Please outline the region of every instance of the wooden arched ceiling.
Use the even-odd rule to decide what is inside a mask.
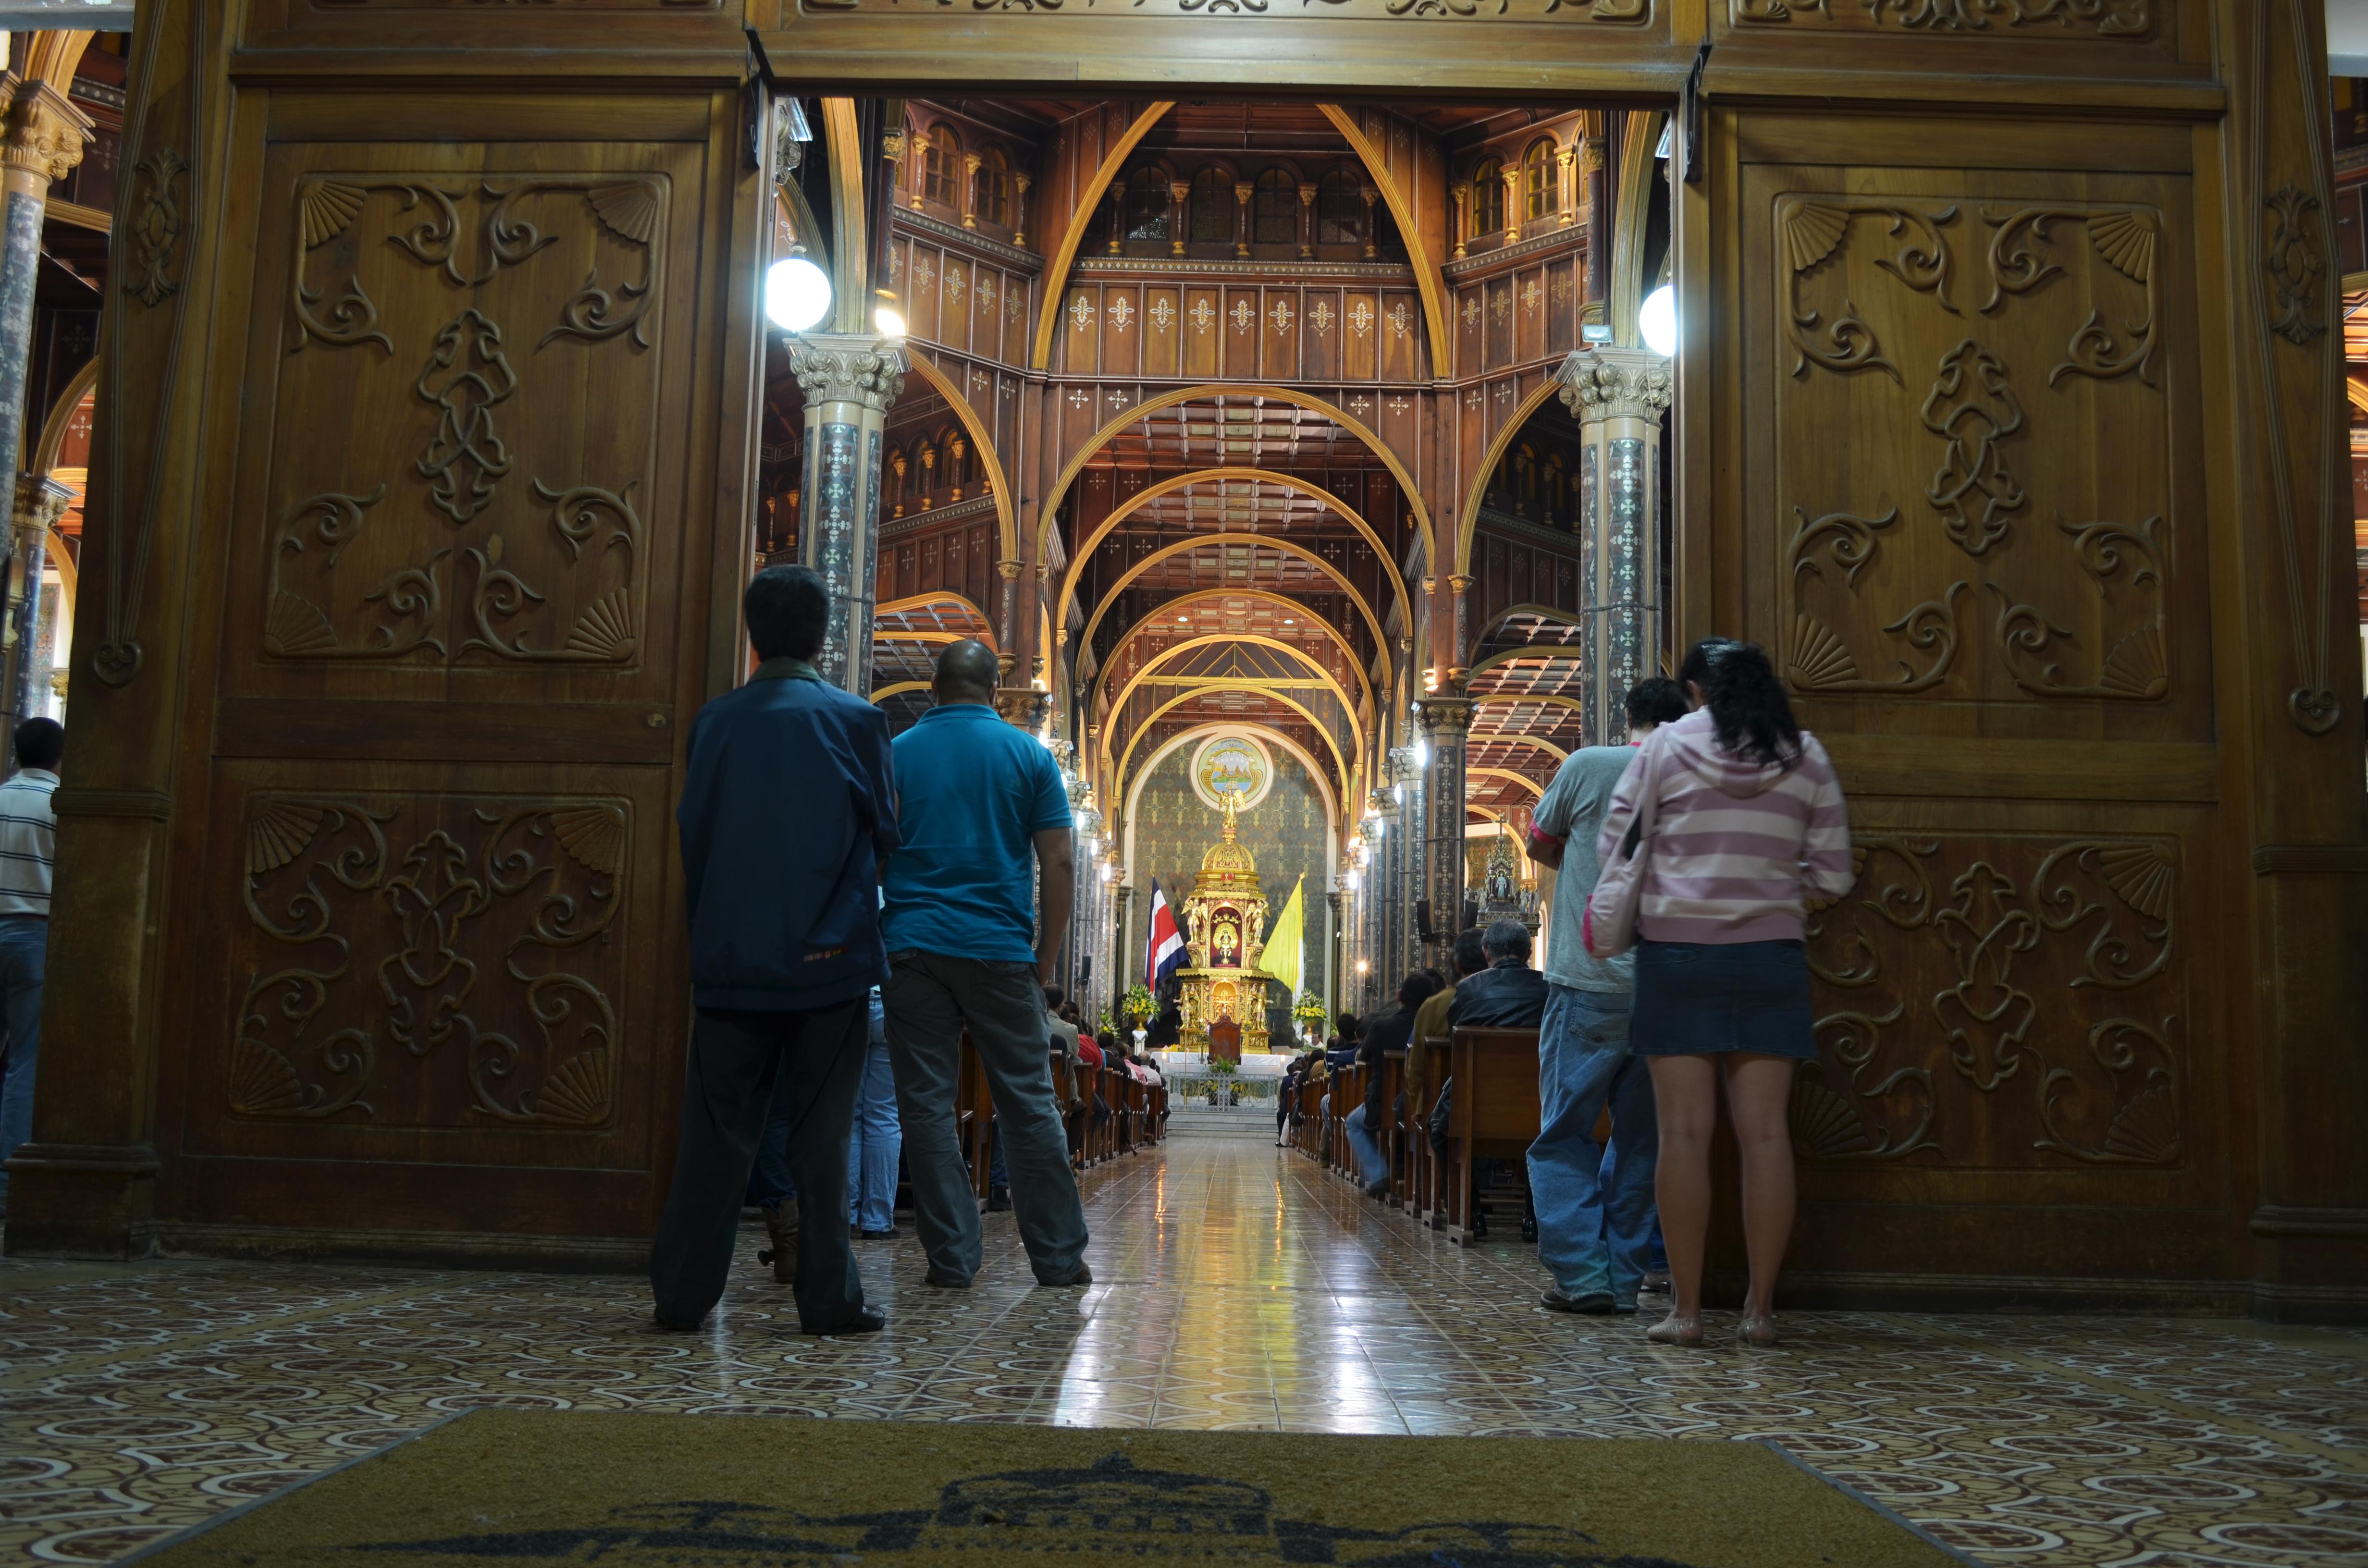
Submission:
[[[1296,694],[1241,686],[1209,686],[1181,692],[1156,706],[1116,752],[1105,798],[1122,799],[1134,767],[1173,734],[1196,726],[1217,723],[1266,727],[1291,737],[1304,750],[1327,762],[1329,781],[1344,801],[1353,765],[1329,732]]]
[[[1295,647],[1338,679],[1356,701],[1360,720],[1370,727],[1376,710],[1371,680],[1352,643],[1328,619],[1300,601],[1262,590],[1201,590],[1164,601],[1124,629],[1091,674],[1096,692],[1087,706],[1088,723],[1100,724],[1117,686],[1167,649],[1195,640],[1216,637],[1254,637]]]
[[[1399,517],[1372,520],[1387,538],[1396,539],[1400,517],[1411,517],[1427,562],[1438,562],[1432,524],[1413,473],[1379,436],[1351,414],[1312,394],[1293,388],[1251,384],[1195,386],[1172,390],[1121,412],[1083,444],[1047,489],[1042,504],[1039,549],[1042,558],[1049,559],[1064,501],[1088,469],[1140,469],[1162,475],[1219,466],[1246,466],[1304,474],[1356,468],[1387,472],[1395,484]]]
[[[1290,540],[1242,533],[1184,538],[1130,564],[1098,597],[1078,642],[1089,646],[1100,623],[1129,587],[1137,585],[1171,596],[1215,590],[1259,588],[1292,599],[1337,593],[1346,596],[1362,619],[1377,648],[1388,648],[1381,610],[1346,575],[1318,553]]]
[[[1099,740],[1105,767],[1126,752],[1134,733],[1181,692],[1251,691],[1265,695],[1288,695],[1325,733],[1340,757],[1361,756],[1366,736],[1349,688],[1317,657],[1275,640],[1220,636],[1190,641],[1164,650],[1117,687]]]

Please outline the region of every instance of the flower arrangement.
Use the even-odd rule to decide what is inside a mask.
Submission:
[[[1144,985],[1138,983],[1129,988],[1121,1001],[1121,1012],[1131,1023],[1148,1020],[1157,1012],[1156,1001],[1152,992]]]
[[[1212,1076],[1225,1077],[1236,1074],[1239,1070],[1237,1063],[1230,1060],[1220,1058],[1211,1058],[1206,1064],[1206,1070]]]
[[[1295,1023],[1304,1026],[1314,1026],[1320,1028],[1328,1023],[1329,1015],[1323,1000],[1313,992],[1303,992],[1291,1015]]]

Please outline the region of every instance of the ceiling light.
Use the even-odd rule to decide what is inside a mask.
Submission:
[[[1678,347],[1679,335],[1673,288],[1664,283],[1650,293],[1641,306],[1638,320],[1639,331],[1648,347],[1665,358],[1673,358]]]
[[[817,324],[830,310],[833,290],[827,276],[814,263],[802,256],[792,256],[775,262],[768,271],[765,289],[765,308],[768,318],[777,326],[788,332],[802,333]]]

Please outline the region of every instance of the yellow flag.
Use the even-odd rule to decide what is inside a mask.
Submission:
[[[1294,1003],[1301,989],[1303,975],[1303,913],[1302,893],[1303,875],[1281,911],[1271,925],[1261,956],[1260,968],[1287,986]]]

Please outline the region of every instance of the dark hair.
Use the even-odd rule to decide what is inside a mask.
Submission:
[[[1057,1009],[1065,999],[1065,993],[1059,987],[1047,985],[1042,988],[1044,1005],[1049,1009]]]
[[[1343,1011],[1338,1015],[1336,1021],[1339,1038],[1345,1040],[1355,1040],[1361,1036],[1361,1024],[1355,1015]]]
[[[1435,994],[1440,991],[1445,989],[1447,984],[1447,977],[1437,966],[1426,966],[1422,972],[1430,983],[1431,994]]]
[[[823,648],[830,612],[829,596],[820,576],[806,567],[791,563],[767,567],[753,576],[744,595],[743,610],[753,648],[761,661],[783,656],[811,661]]]
[[[939,654],[933,673],[932,688],[940,700],[961,694],[981,700],[992,699],[1000,678],[999,665],[994,651],[978,640],[965,638],[946,645]]]
[[[1690,709],[1684,689],[1677,681],[1665,676],[1652,676],[1640,681],[1632,687],[1624,701],[1626,718],[1631,728],[1668,723],[1685,717]]]
[[[1488,967],[1483,934],[1478,927],[1467,927],[1457,935],[1453,953],[1453,961],[1460,976],[1480,972]]]
[[[1428,972],[1417,971],[1408,974],[1402,983],[1396,993],[1398,1002],[1404,1006],[1410,1008],[1417,1007],[1438,989]]]
[[[1502,957],[1519,957],[1525,960],[1530,956],[1532,944],[1530,932],[1520,921],[1501,919],[1492,923],[1484,933],[1483,943],[1485,952]]]
[[[1790,767],[1800,756],[1800,733],[1782,684],[1764,651],[1757,645],[1716,637],[1698,643],[1689,652],[1679,672],[1681,679],[1702,687],[1719,746],[1749,761]]]
[[[63,757],[64,736],[63,725],[46,717],[35,717],[23,722],[14,731],[13,741],[15,756],[19,767],[55,771]]]

